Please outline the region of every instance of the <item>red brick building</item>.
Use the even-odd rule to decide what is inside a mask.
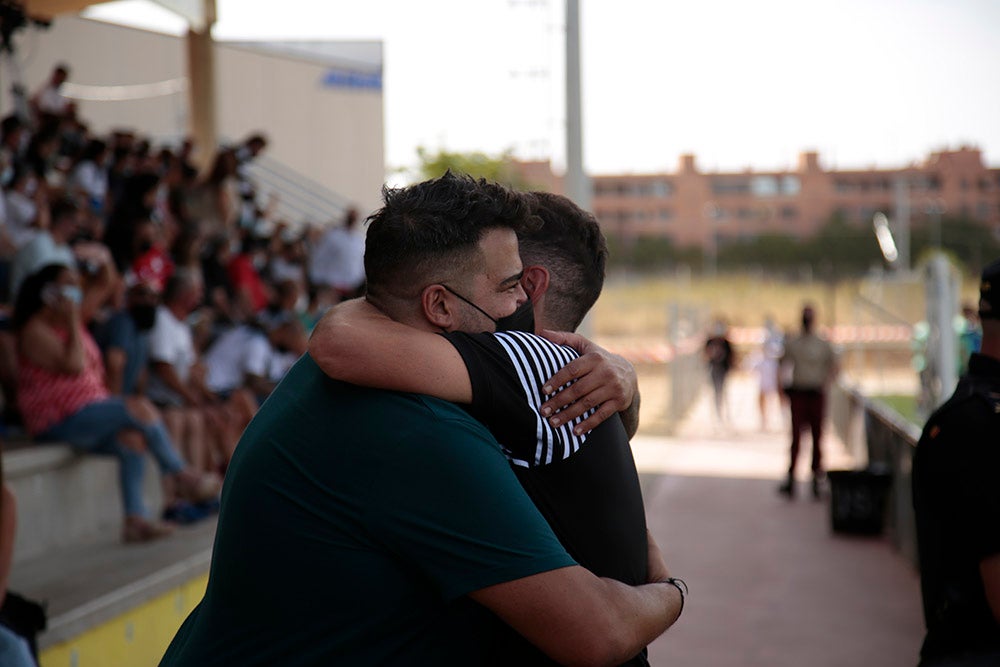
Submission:
[[[770,233],[786,234],[798,238],[808,238],[838,214],[852,224],[871,224],[873,214],[879,210],[894,219],[899,201],[908,208],[912,226],[919,226],[934,219],[961,217],[977,221],[1000,234],[1000,168],[985,167],[980,149],[965,147],[933,153],[924,162],[899,169],[834,171],[823,170],[817,152],[802,152],[796,170],[704,173],[698,170],[694,155],[682,155],[676,173],[592,176],[593,196],[591,207],[607,234],[623,238],[668,237],[678,246],[708,246],[713,234],[717,245]],[[553,175],[547,162],[519,163],[519,171],[529,182],[556,192],[563,191],[561,178]]]

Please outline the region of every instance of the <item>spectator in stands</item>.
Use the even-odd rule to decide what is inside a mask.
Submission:
[[[320,238],[310,255],[309,276],[313,284],[331,287],[337,291],[341,299],[353,298],[360,295],[365,281],[364,264],[364,238],[357,228],[358,212],[354,207],[346,211],[343,226],[331,226]]]
[[[159,304],[159,293],[151,283],[138,282],[127,288],[124,307],[116,310],[108,319],[96,327],[95,338],[102,350],[106,371],[106,383],[112,394],[128,396],[140,395],[144,392],[148,358],[148,335],[156,321],[156,311]]]
[[[239,146],[233,151],[236,162],[235,176],[240,203],[239,226],[243,229],[252,229],[258,216],[256,186],[249,174],[249,165],[267,147],[267,140],[265,136],[258,133],[250,136]]]
[[[255,315],[268,306],[272,299],[270,286],[263,279],[268,263],[268,239],[248,234],[243,241],[241,252],[231,259],[227,267],[227,274],[241,312]]]
[[[232,150],[222,148],[217,154],[206,177],[189,192],[186,209],[193,218],[201,221],[206,233],[213,234],[237,229],[241,205],[236,178],[237,160]]]
[[[143,223],[152,222],[157,190],[160,180],[159,175],[148,173],[136,173],[123,180],[111,211],[103,239],[110,249],[119,270],[124,273],[140,255],[150,248],[140,245],[147,240],[152,247],[152,231],[148,231],[144,239],[138,238],[137,228]]]
[[[201,265],[204,282],[205,305],[214,311],[217,323],[228,325],[244,319],[236,314],[235,291],[230,280],[227,268],[235,253],[234,248],[238,253],[239,241],[233,240],[227,233],[218,233],[207,242]]]
[[[28,143],[30,139],[30,132],[22,119],[15,114],[11,114],[0,120],[0,186],[9,187],[12,180],[15,166],[21,162]]]
[[[81,216],[79,209],[73,200],[63,197],[52,202],[50,213],[50,229],[41,230],[18,250],[11,265],[10,294],[16,295],[22,281],[27,276],[48,264],[59,263],[68,266],[75,266],[76,262],[70,243],[76,236],[80,228]]]
[[[305,265],[306,253],[304,241],[301,235],[290,229],[286,228],[280,234],[277,251],[271,259],[268,268],[269,279],[273,284],[277,285],[287,280],[294,280],[304,292],[307,281],[306,276]]]
[[[60,117],[75,114],[75,105],[62,94],[62,86],[68,80],[70,71],[67,65],[60,63],[55,66],[46,83],[35,92],[29,99],[30,107],[37,120],[42,120],[48,117]]]
[[[46,229],[49,225],[49,211],[47,189],[41,185],[39,180],[33,171],[22,165],[16,168],[10,186],[6,191],[5,207],[6,211],[6,234],[15,248],[19,249],[34,237],[40,229]]]
[[[73,269],[58,265],[49,265],[25,279],[16,301],[13,324],[18,337],[19,367],[19,406],[28,434],[37,439],[64,441],[83,452],[114,456],[120,460],[122,492],[125,510],[123,537],[126,542],[148,541],[172,533],[172,527],[149,519],[142,497],[144,455],[135,446],[137,433],[156,460],[164,477],[166,498],[171,502],[176,494],[201,500],[213,497],[218,493],[218,480],[197,474],[185,464],[175,449],[156,410],[148,400],[136,397],[112,397],[104,382],[104,370],[99,351],[84,325],[78,276]]]
[[[87,144],[79,160],[70,173],[67,184],[70,193],[78,196],[85,205],[87,211],[97,218],[103,220],[108,189],[108,175],[107,170],[109,151],[105,141],[98,139],[91,139]]]
[[[59,179],[55,173],[61,140],[58,123],[48,123],[39,129],[31,138],[25,155],[24,162],[34,173],[39,180],[39,187],[47,187],[55,184]]]
[[[239,324],[229,328],[218,336],[205,353],[206,384],[215,394],[227,402],[230,408],[245,419],[243,426],[247,423],[256,411],[257,406],[271,391],[275,383],[271,381],[270,372],[275,351],[265,331],[259,326],[251,324]]]
[[[2,456],[0,456],[0,606],[2,606],[7,594],[8,583],[13,561],[14,542],[16,537],[17,515],[16,496],[3,477]],[[5,626],[0,624],[0,665],[7,667],[37,667],[27,640]]]
[[[168,428],[196,470],[205,472],[228,461],[238,437],[223,400],[208,388],[193,330],[186,320],[202,303],[203,289],[201,275],[188,269],[181,269],[168,280],[149,340],[150,371],[147,395],[163,412]]]

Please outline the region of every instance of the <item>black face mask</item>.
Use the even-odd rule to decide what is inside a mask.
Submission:
[[[523,303],[510,315],[499,318],[494,318],[481,308],[470,300],[455,291],[446,285],[441,285],[448,291],[477,310],[494,323],[496,327],[495,332],[510,331],[535,332],[535,323],[532,302],[529,298]]]
[[[137,304],[129,307],[129,313],[135,324],[138,330],[144,332],[152,329],[155,324],[156,316],[156,305],[148,304]]]

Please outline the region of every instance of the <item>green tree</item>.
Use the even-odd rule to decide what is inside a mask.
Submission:
[[[433,152],[422,146],[417,148],[418,161],[417,175],[421,181],[439,177],[448,171],[464,174],[501,183],[515,189],[525,191],[533,189],[530,184],[521,177],[513,167],[514,156],[510,148],[498,156],[492,156],[482,152],[454,152],[441,149]]]

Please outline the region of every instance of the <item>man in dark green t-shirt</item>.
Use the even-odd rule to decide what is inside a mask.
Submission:
[[[452,404],[423,396],[366,389],[330,380],[307,355],[284,378],[244,433],[228,471],[206,595],[180,629],[160,665],[452,665],[489,664],[500,618],[559,662],[621,663],[658,635],[678,617],[682,600],[678,587],[661,581],[670,577],[654,543],[650,549],[650,583],[637,587],[598,578],[572,561],[521,488],[496,442],[480,424]],[[366,255],[369,300],[395,319],[426,330],[459,330],[468,312],[451,290],[468,295],[495,317],[510,315],[525,299],[515,233],[530,220],[524,200],[498,185],[452,175],[385,194],[385,206],[371,218]]]

